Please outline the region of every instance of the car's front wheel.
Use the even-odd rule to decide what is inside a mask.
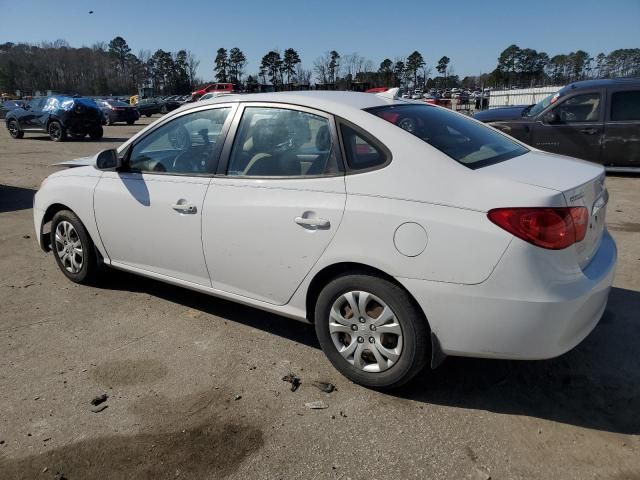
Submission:
[[[75,283],[88,284],[96,278],[97,260],[94,245],[85,227],[76,215],[68,210],[61,210],[54,215],[51,225],[51,244],[57,264],[65,276]]]
[[[66,140],[67,134],[66,130],[60,122],[55,120],[49,123],[48,129],[48,133],[51,139],[55,142],[60,142]]]
[[[127,125],[134,125],[135,121],[133,120],[128,120],[127,123]]]
[[[407,382],[422,370],[429,357],[430,349],[429,329],[425,318],[404,289],[388,280],[364,273],[339,276],[325,286],[318,297],[315,309],[315,322],[316,332],[322,349],[337,370],[354,382],[371,388],[388,389],[399,387]]]
[[[20,130],[17,120],[14,119],[9,121],[7,126],[10,136],[15,139],[20,139],[24,137],[24,132]]]

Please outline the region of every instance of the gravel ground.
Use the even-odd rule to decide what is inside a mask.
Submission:
[[[607,221],[620,249],[618,272],[606,314],[594,332],[576,349],[557,359],[538,362],[516,362],[450,358],[435,372],[426,371],[400,391],[388,394],[366,390],[342,378],[326,361],[309,326],[253,309],[120,272],[108,272],[99,287],[78,286],[64,279],[51,257],[40,250],[34,240],[31,206],[32,195],[44,177],[55,170],[49,164],[119,145],[141,126],[108,126],[102,142],[77,141],[55,144],[43,136],[29,135],[21,141],[11,140],[3,127],[0,136],[0,479],[81,479],[248,478],[285,479],[311,478],[528,479],[640,479],[640,209],[640,178],[616,176],[606,180],[611,196]],[[107,392],[106,409],[93,414],[90,399]],[[295,393],[281,378],[292,372],[303,381]],[[334,383],[338,390],[326,394],[312,385],[315,380]],[[321,400],[329,407],[310,411],[305,403]]]

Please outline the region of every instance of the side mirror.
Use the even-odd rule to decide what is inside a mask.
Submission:
[[[558,114],[557,113],[553,111],[549,111],[543,115],[542,120],[544,123],[551,124],[559,123],[560,122],[560,118]]]
[[[102,170],[108,170],[117,169],[122,166],[122,162],[121,158],[119,158],[115,149],[110,149],[100,152],[97,156],[96,161],[96,165],[97,169]]]

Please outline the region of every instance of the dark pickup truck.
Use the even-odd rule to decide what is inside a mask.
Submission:
[[[640,79],[604,79],[575,82],[564,87],[535,105],[492,109],[477,113],[474,117],[536,148],[603,164],[609,171],[640,171]]]

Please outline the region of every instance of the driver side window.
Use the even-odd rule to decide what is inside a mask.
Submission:
[[[600,114],[600,96],[597,92],[572,96],[553,109],[558,116],[561,122],[565,123],[582,122],[591,122],[598,121]]]
[[[216,109],[202,110],[177,117],[148,135],[133,146],[129,160],[129,170],[139,172],[189,174],[214,173],[220,149],[221,135],[225,122],[231,110],[230,106]]]

